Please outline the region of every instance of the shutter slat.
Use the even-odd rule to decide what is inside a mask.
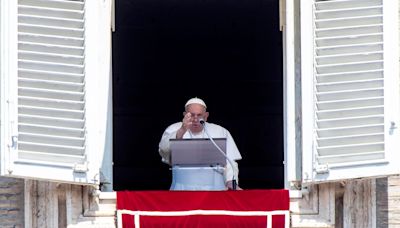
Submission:
[[[317,20],[324,19],[344,18],[361,16],[372,15],[381,15],[383,10],[381,5],[377,6],[360,7],[347,9],[341,9],[317,10],[319,11],[315,14]]]
[[[45,125],[25,124],[20,123],[19,126],[19,132],[23,132],[50,135],[56,136],[77,137],[84,137],[84,130],[83,128],[79,129],[64,127],[58,127]]]
[[[370,62],[350,63],[333,64],[329,64],[321,66],[316,65],[316,70],[318,74],[339,73],[346,73],[362,71],[368,71],[382,69],[383,67],[383,61],[372,61]]]
[[[328,37],[316,38],[315,40],[317,47],[331,47],[349,45],[354,45],[367,44],[372,43],[383,42],[383,37],[381,33],[377,33],[375,34],[369,34],[363,35],[365,34],[355,35],[345,35],[341,37],[337,36],[333,37]]]
[[[26,24],[33,25],[39,25],[44,26],[59,27],[71,29],[83,29],[83,25],[84,25],[83,19],[77,19],[61,18],[49,17],[30,15],[22,14],[20,13],[18,17],[18,23],[28,25]]]
[[[49,153],[60,154],[79,155],[83,155],[84,153],[84,147],[61,146],[59,145],[34,143],[19,141],[18,145],[19,149],[26,151],[31,151]]]
[[[317,111],[317,116],[319,120],[330,119],[346,118],[350,117],[365,116],[378,115],[383,113],[383,106],[374,106],[372,107],[351,108],[347,109],[338,109],[323,111]]]
[[[81,147],[85,146],[84,145],[84,138],[63,137],[48,135],[33,134],[27,133],[20,133],[18,137],[18,140],[22,142],[30,142],[46,144],[52,144],[64,146]]]
[[[317,47],[316,50],[316,54],[319,56],[335,55],[342,54],[342,55],[347,54],[353,53],[372,52],[381,51],[383,47],[383,43],[366,43],[368,44],[352,45],[347,45],[331,47]]]
[[[20,78],[18,81],[20,87],[27,87],[40,89],[59,90],[67,91],[72,92],[83,92],[83,88],[84,84],[82,83],[76,83],[57,81],[52,81],[44,80],[32,79]]]
[[[84,117],[84,111],[79,110],[63,109],[58,109],[48,108],[33,106],[25,106],[19,105],[21,106],[18,106],[19,113],[23,114],[32,115],[39,115],[52,117],[61,118],[79,119],[83,119]]]
[[[316,75],[316,79],[318,83],[323,83],[340,82],[351,81],[364,80],[380,78],[383,78],[383,70],[381,69],[377,69],[379,70],[364,71],[348,72],[344,73],[324,74],[318,74]]]
[[[65,109],[80,110],[84,110],[84,102],[80,101],[70,101],[54,99],[48,99],[28,97],[20,96],[19,105],[26,106],[50,107],[52,108]]]
[[[22,60],[41,61],[39,62],[54,63],[66,64],[75,65],[83,65],[84,58],[83,56],[69,55],[62,54],[48,53],[44,53],[25,51],[19,51],[19,59]]]
[[[56,63],[46,62],[27,60],[19,60],[18,63],[18,67],[21,68],[33,70],[53,71],[58,72],[62,72],[78,74],[83,74],[83,65],[66,64]]]
[[[364,161],[362,163],[366,164],[367,162],[365,161],[372,161],[376,162],[375,160],[381,159],[385,159],[385,155],[384,151],[374,151],[376,152],[372,152],[353,154],[343,154],[336,156],[335,155],[329,156],[322,156],[318,157],[318,161],[323,164],[348,163],[347,164],[354,162],[360,163],[360,161]]]
[[[317,91],[322,93],[323,92],[333,92],[331,91],[339,92],[351,90],[354,90],[354,88],[361,89],[376,89],[383,88],[383,79],[376,79],[374,80],[353,81],[351,82],[340,82],[320,83],[316,84]]]
[[[18,46],[19,50],[40,53],[53,53],[61,55],[83,56],[84,52],[84,51],[83,47],[66,46],[60,45],[43,44],[39,43],[25,42],[19,42]]]
[[[329,19],[315,20],[315,24],[317,29],[324,28],[333,28],[348,27],[352,27],[368,25],[375,24],[382,24],[382,15],[373,15],[369,16],[354,17],[348,18],[341,18]]]
[[[317,102],[317,107],[319,111],[331,110],[340,109],[350,109],[363,107],[378,106],[384,106],[383,101],[384,101],[383,97],[377,97],[375,98],[354,99],[346,100],[338,100],[326,102]]]
[[[18,95],[21,96],[45,98],[55,99],[73,101],[83,101],[84,99],[84,93],[76,92],[72,92],[53,90],[38,89],[32,88],[28,88],[20,87],[18,91]]]
[[[333,126],[330,128],[321,128],[317,130],[317,135],[319,138],[328,137],[348,136],[366,134],[375,134],[383,132],[384,128],[383,124],[378,124],[374,125],[367,125],[344,127]]]
[[[58,36],[42,34],[34,33],[29,33],[19,32],[18,35],[18,40],[21,42],[31,42],[43,44],[64,45],[66,46],[83,47],[84,41],[83,37],[72,37]]]
[[[84,156],[80,156],[72,155],[44,153],[39,152],[35,152],[20,150],[18,155],[20,162],[24,162],[29,163],[33,160],[39,161],[43,161],[45,165],[46,164],[53,165],[59,165],[56,163],[60,163],[64,166],[64,163],[69,164],[73,164],[77,163],[79,164],[83,163],[86,159]]]
[[[384,117],[379,115],[377,116],[372,116],[347,118],[335,119],[319,120],[317,121],[317,125],[319,129],[329,128],[346,127],[352,127],[370,125],[374,125],[383,124]]]
[[[63,72],[48,71],[48,70],[44,71],[19,68],[18,73],[19,76],[23,78],[37,79],[42,80],[44,80],[53,81],[51,80],[58,81],[72,82],[79,83],[83,83],[84,79],[84,75],[82,74],[78,74]]]
[[[384,144],[383,142],[381,143],[372,143],[358,144],[350,145],[342,146],[344,145],[338,146],[325,147],[321,148],[317,147],[317,149],[319,156],[332,155],[354,154],[368,152],[383,151],[384,149]]]
[[[30,6],[35,6],[42,7],[59,9],[76,10],[82,11],[84,7],[84,5],[83,1],[79,1],[61,0],[20,0],[18,1],[19,5]]]
[[[338,55],[340,54],[334,55],[317,57],[316,60],[318,65],[321,66],[327,64],[336,64],[347,63],[351,63],[355,62],[355,63],[367,61],[377,61],[383,59],[383,52],[367,53],[363,52],[365,53],[344,54]]]
[[[82,29],[74,29],[59,27],[51,26],[37,25],[25,24],[19,23],[18,28],[19,31],[23,33],[38,34],[42,35],[55,36],[59,36],[75,38],[79,38],[83,37],[84,30]]]
[[[21,15],[22,14],[40,16],[48,17],[61,18],[78,19],[83,20],[83,11],[81,10],[73,10],[61,9],[42,7],[21,5],[20,5],[19,4],[18,11]]]
[[[318,29],[315,31],[317,36],[321,39],[322,38],[331,38],[329,39],[338,38],[351,36],[358,35],[364,35],[362,36],[369,35],[378,34],[383,32],[383,25],[381,24],[378,24],[374,25],[367,25],[351,27],[346,27],[323,29]]]
[[[356,0],[332,0],[328,1],[320,1],[316,2],[315,7],[318,10],[339,10],[353,9],[366,7],[370,7],[374,6],[379,7],[382,5],[382,0],[362,0],[364,1]]]
[[[324,92],[318,93],[316,94],[318,102],[327,101],[343,100],[350,99],[358,98],[360,99],[364,98],[379,97],[383,96],[383,89],[362,89],[358,90],[354,89],[353,91],[341,91],[335,92],[337,91],[329,92]]]
[[[370,143],[383,142],[384,140],[384,135],[382,134],[366,134],[364,135],[357,135],[347,136],[331,137],[317,138],[317,143],[319,148],[327,147],[332,146],[339,146],[355,144],[361,144]]]
[[[60,118],[50,117],[38,116],[32,115],[20,114],[19,113],[18,118],[19,123],[23,124],[34,125],[34,124],[42,126],[56,127],[60,127],[75,128],[79,130],[84,128],[84,120],[80,119],[74,119]]]

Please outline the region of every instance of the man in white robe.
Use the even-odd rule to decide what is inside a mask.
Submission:
[[[198,98],[191,98],[185,105],[185,110],[182,122],[175,123],[169,126],[163,133],[159,146],[159,153],[162,157],[162,161],[171,165],[171,160],[170,139],[210,138],[208,137],[217,138],[227,138],[226,154],[231,162],[227,162],[224,175],[226,188],[233,189],[233,185],[232,180],[235,180],[238,184],[238,177],[239,169],[236,160],[240,160],[242,157],[229,131],[218,125],[206,122],[209,114],[206,110],[207,107],[204,101]],[[204,120],[205,127],[199,122],[200,120]],[[238,186],[237,189],[241,189]]]

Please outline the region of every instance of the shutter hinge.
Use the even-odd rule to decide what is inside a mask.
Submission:
[[[75,164],[73,170],[74,172],[81,173],[86,173],[88,170],[88,165],[86,161],[85,163],[81,164]]]
[[[15,149],[17,148],[18,138],[18,136],[11,136],[11,139],[10,148]]]
[[[11,152],[11,150],[16,150],[17,148],[18,140],[18,136],[14,135],[12,137],[11,135],[11,140],[8,145],[8,151]],[[9,159],[9,169],[8,167],[7,171],[10,176],[13,172],[13,169],[11,168],[12,166],[12,159]]]
[[[315,172],[318,174],[322,174],[329,173],[329,168],[328,164],[319,164],[315,166]]]
[[[395,129],[397,129],[396,123],[393,121],[391,121],[389,130],[389,134],[392,135],[393,134]]]

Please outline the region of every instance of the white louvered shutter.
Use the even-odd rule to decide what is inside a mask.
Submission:
[[[340,180],[344,179],[395,174],[400,172],[400,159],[397,143],[400,138],[398,132],[399,107],[398,38],[399,29],[397,25],[398,13],[398,6],[397,1],[387,0],[311,0],[302,2],[302,9],[309,14],[302,17],[302,51],[303,156],[303,180],[307,182]]]
[[[4,118],[9,124],[3,135],[9,143],[7,147],[2,152],[2,173],[10,176],[34,178],[88,184],[98,184],[99,176],[99,165],[94,161],[103,155],[89,154],[88,145],[88,134],[96,135],[100,130],[88,127],[96,124],[88,124],[88,113],[91,113],[92,119],[99,119],[92,114],[102,116],[95,104],[88,102],[88,87],[95,88],[90,96],[100,99],[105,98],[94,84],[88,85],[88,81],[93,84],[95,80],[88,80],[87,72],[96,72],[87,70],[88,62],[96,64],[96,60],[102,58],[96,53],[87,54],[87,32],[88,27],[87,8],[85,0],[19,0],[14,6],[10,5],[10,9],[17,8],[15,13],[16,19],[15,23],[17,60],[16,74],[4,76],[9,91],[7,100],[3,103],[3,108],[10,111]],[[92,144],[104,145],[104,137],[96,143],[92,139]],[[105,126],[105,123],[95,123],[99,126]],[[11,28],[14,23],[10,20]],[[97,28],[90,28],[95,32]],[[87,60],[90,55],[92,60]],[[14,41],[8,41],[11,45]],[[104,45],[96,48],[108,46]]]

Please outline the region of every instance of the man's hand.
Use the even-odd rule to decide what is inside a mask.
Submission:
[[[184,134],[185,134],[187,130],[189,130],[192,124],[192,119],[191,112],[190,114],[189,112],[185,114],[183,120],[182,119],[182,124],[181,128],[177,131],[176,138],[178,139],[182,139]]]
[[[227,186],[228,190],[233,190],[233,182],[231,181],[227,181],[226,184],[226,188]],[[237,185],[236,186],[236,190],[244,190],[241,188]]]

